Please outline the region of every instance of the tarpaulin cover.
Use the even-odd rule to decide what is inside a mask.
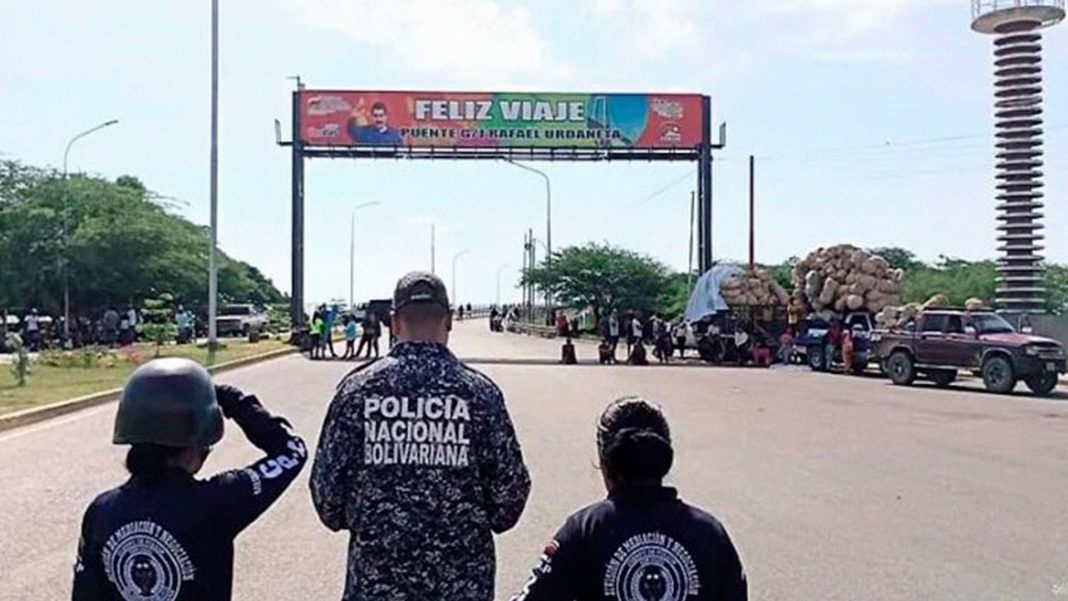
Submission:
[[[689,300],[685,313],[685,320],[695,322],[721,311],[727,311],[729,307],[720,293],[720,286],[723,280],[729,277],[744,273],[743,267],[732,264],[721,264],[713,267],[699,278]]]

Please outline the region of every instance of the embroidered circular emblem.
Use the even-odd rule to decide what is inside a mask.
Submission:
[[[614,597],[623,601],[682,601],[688,596],[698,594],[700,585],[695,565],[689,553],[681,544],[661,533],[654,532],[637,535],[627,540],[614,554],[605,573],[604,584],[605,596]]]
[[[149,520],[127,524],[112,534],[104,547],[103,562],[107,577],[115,585],[123,599],[129,601],[173,601],[178,597],[182,582],[193,578],[194,569],[186,553],[177,540],[161,527]]]

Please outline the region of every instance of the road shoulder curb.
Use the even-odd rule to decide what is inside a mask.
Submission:
[[[39,407],[35,407],[7,414],[0,415],[0,432],[25,426],[94,406],[117,400],[121,392],[121,388],[116,388],[53,403]],[[299,351],[295,346],[276,350],[235,360],[209,367],[208,371],[214,374],[278,358]]]

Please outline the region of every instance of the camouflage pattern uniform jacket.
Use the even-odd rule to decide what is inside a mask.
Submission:
[[[494,593],[495,557],[493,535],[513,528],[523,511],[530,489],[529,477],[501,391],[485,376],[465,366],[442,344],[401,342],[386,357],[350,374],[341,384],[329,408],[319,442],[310,483],[314,504],[323,523],[330,529],[351,532],[344,601],[492,600]]]

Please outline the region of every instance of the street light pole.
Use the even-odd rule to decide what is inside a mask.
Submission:
[[[468,253],[467,248],[455,254],[452,259],[452,275],[451,273],[452,285],[451,294],[454,306],[459,306],[456,291],[456,276],[457,262],[459,258]]]
[[[496,305],[498,308],[501,306],[500,293],[500,278],[501,272],[510,266],[507,264],[502,264],[498,269],[496,273]]]
[[[349,294],[349,306],[350,310],[355,307],[354,300],[354,256],[355,234],[355,215],[357,210],[367,207],[382,204],[377,201],[372,201],[354,206],[351,212],[350,235],[350,271]]]
[[[69,226],[67,221],[68,165],[69,152],[74,142],[97,131],[118,123],[114,118],[80,133],[70,139],[64,151],[62,176],[63,186],[63,206],[64,210],[63,227],[64,254],[63,259],[64,293],[64,320],[63,331],[64,339],[69,341],[69,322],[70,318],[69,311],[69,272],[67,256],[67,230]]]
[[[546,192],[546,244],[547,254],[546,261],[547,267],[551,265],[552,240],[551,235],[551,186],[549,176],[544,172],[536,168],[510,160],[506,161],[517,167],[539,175],[544,179]],[[547,304],[549,304],[549,295],[547,291],[546,296]]]
[[[212,0],[211,5],[211,111],[210,134],[210,231],[208,317],[208,349],[215,349],[217,345],[217,256],[217,239],[218,225],[217,221],[218,197],[218,89],[218,0]]]

